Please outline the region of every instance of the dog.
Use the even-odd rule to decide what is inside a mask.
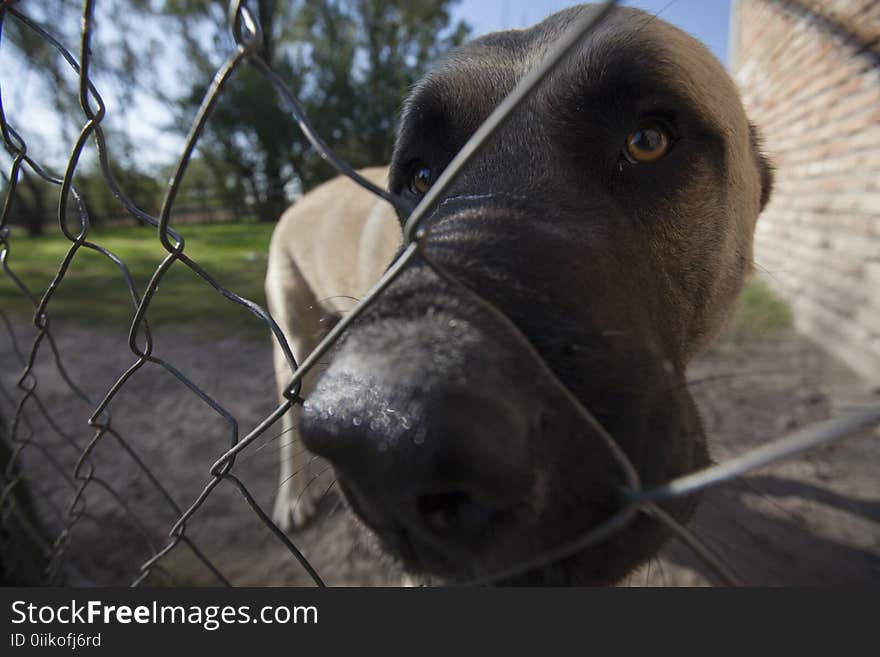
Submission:
[[[499,572],[502,584],[613,584],[656,553],[668,533],[659,523],[643,514],[602,542],[546,562],[535,560],[600,525],[622,508],[626,486],[620,463],[601,436],[610,435],[632,464],[646,489],[709,464],[705,437],[685,380],[685,366],[719,334],[753,266],[753,229],[772,188],[772,172],[731,78],[704,45],[675,27],[637,9],[616,8],[592,31],[479,152],[422,222],[421,252],[344,332],[328,356],[328,368],[304,377],[302,418],[286,417],[286,429],[297,425],[307,450],[329,460],[350,508],[408,571],[445,582],[479,581]],[[332,299],[362,296],[399,253],[402,221],[387,204],[346,179],[335,179],[307,194],[283,215],[271,240],[267,285],[269,306],[299,359],[309,354],[339,312]],[[587,7],[578,6],[558,12],[530,29],[492,33],[457,49],[415,86],[404,105],[390,168],[366,169],[362,175],[417,204],[460,148],[524,74],[540,60]],[[284,529],[299,527],[315,510],[294,474],[307,460],[290,449],[282,456],[281,481],[273,519]],[[664,511],[684,523],[696,506],[693,498],[664,503]],[[277,346],[275,368],[280,390],[289,384],[291,371]]]

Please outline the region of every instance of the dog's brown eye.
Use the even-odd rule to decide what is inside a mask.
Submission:
[[[418,195],[425,194],[431,186],[431,169],[424,165],[419,165],[414,169],[409,186],[411,192]]]
[[[670,141],[668,133],[661,126],[654,124],[648,124],[629,134],[626,139],[625,146],[625,154],[630,161],[636,163],[652,163],[663,157],[669,151]]]

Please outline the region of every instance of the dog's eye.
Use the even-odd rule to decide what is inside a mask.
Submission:
[[[413,170],[412,176],[410,180],[409,187],[410,191],[414,194],[421,195],[426,193],[431,186],[432,180],[431,169],[422,163],[417,163]]]
[[[671,140],[667,131],[661,126],[655,123],[643,124],[639,129],[632,132],[627,135],[625,143],[624,154],[631,163],[652,163],[665,156],[669,149]]]

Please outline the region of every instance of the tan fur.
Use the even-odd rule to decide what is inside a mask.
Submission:
[[[391,260],[401,240],[400,226],[391,206],[346,178],[339,177],[320,186],[306,195],[283,214],[273,234],[270,246],[266,287],[269,309],[287,338],[295,358],[300,363],[317,344],[326,327],[329,315],[352,306],[381,275]],[[298,407],[283,417],[280,484],[272,519],[285,531],[301,526],[313,512],[313,501],[302,492],[310,478],[309,458],[295,439],[293,428],[298,424]],[[283,391],[289,383],[291,371],[277,342],[274,347],[274,367],[279,390]],[[387,167],[363,169],[360,174],[376,185],[385,186],[387,182]],[[316,374],[312,371],[303,381],[302,396],[307,397]]]
[[[630,19],[647,21],[637,37],[651,41],[670,58],[664,68],[681,94],[722,132],[728,146],[725,187],[731,201],[726,208],[710,207],[699,193],[668,210],[679,221],[656,227],[645,254],[660,264],[654,270],[668,280],[670,313],[663,320],[683,343],[678,351],[689,361],[719,331],[752,264],[752,235],[761,204],[762,185],[749,140],[750,129],[733,82],[704,46],[679,30],[635,11]],[[360,298],[389,264],[401,241],[399,222],[389,205],[345,178],[336,178],[307,194],[283,215],[272,237],[266,286],[270,311],[288,338],[296,359],[301,360],[315,347],[324,327],[322,316],[354,305],[348,297]],[[313,512],[312,502],[301,493],[309,478],[302,449],[288,434],[282,454],[281,485],[273,518],[285,530],[301,525]],[[481,103],[495,101],[481,95],[465,94],[459,88],[447,90],[459,110],[487,114]],[[276,345],[275,366],[280,390],[289,383],[290,371]],[[387,168],[370,168],[360,173],[379,186],[386,186]],[[462,68],[483,66],[472,58],[456,62]],[[286,431],[297,423],[293,411],[284,419]],[[315,374],[305,378],[303,396],[308,396]],[[559,35],[547,33],[548,47]],[[675,216],[686,205],[688,216]],[[449,85],[467,77],[464,72]]]
[[[651,17],[649,29],[639,36],[668,52],[674,67],[675,86],[682,95],[689,98],[691,107],[701,108],[701,114],[724,134],[728,153],[725,168],[727,172],[726,186],[729,197],[737,201],[727,205],[727,217],[713,225],[695,220],[680,223],[681,235],[660,235],[654,244],[660,258],[671,259],[676,255],[669,245],[703,246],[688,254],[682,264],[701,279],[698,284],[706,291],[695,308],[691,303],[690,316],[677,318],[682,324],[680,334],[686,337],[686,347],[683,351],[689,360],[706,348],[722,327],[746,276],[751,273],[753,265],[753,235],[761,204],[762,184],[749,137],[750,127],[742,106],[739,92],[733,81],[710,51],[701,43],[675,27]],[[696,195],[688,201],[695,218],[710,216],[714,208],[699,208],[706,201]],[[720,242],[710,249],[705,246],[718,237],[715,232],[720,225],[724,229]]]

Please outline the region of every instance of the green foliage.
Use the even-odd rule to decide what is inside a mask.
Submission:
[[[313,91],[307,96],[306,105],[322,133],[335,136],[334,145],[343,157],[357,166],[384,164],[390,160],[395,122],[401,102],[408,90],[443,52],[464,40],[470,31],[463,22],[450,27],[449,0],[418,2],[383,0],[338,0],[327,2],[306,2],[298,24],[300,41],[307,44],[314,64]]]
[[[46,224],[51,218],[55,209],[51,202],[52,186],[28,170],[20,172],[15,188],[15,192],[10,210],[9,219],[12,225],[24,226],[30,235],[37,235],[41,234]],[[0,171],[0,198],[5,199],[10,191],[11,183],[5,172]]]
[[[110,221],[124,219],[136,222],[113,194],[97,164],[78,167],[74,182],[85,202],[92,223],[98,225]],[[153,176],[142,172],[134,167],[122,167],[111,164],[112,175],[125,194],[140,209],[153,214],[157,214],[162,195],[162,184]],[[53,203],[57,203],[60,188],[52,187]]]
[[[262,55],[300,100],[321,136],[355,167],[387,163],[390,157],[398,108],[408,89],[440,53],[463,40],[469,29],[463,24],[452,25],[449,9],[456,0],[248,0],[262,24]],[[221,208],[241,219],[253,217],[274,222],[292,199],[336,173],[312,149],[271,86],[251,67],[243,64],[220,97],[185,176],[183,194],[208,217]],[[130,107],[140,91],[166,104],[172,115],[165,128],[185,136],[216,70],[235,49],[227,23],[227,0],[107,0],[95,4],[90,77],[99,90]],[[77,75],[47,41],[10,16],[3,29],[17,71],[29,71],[39,83],[37,93],[52,103],[62,119],[66,141],[73,142],[82,125]],[[155,213],[165,189],[147,180],[147,174],[162,184],[168,178],[139,164],[119,108],[109,106],[103,125],[115,174],[124,190],[142,209]],[[30,0],[19,8],[55,35],[77,57],[80,49],[81,0]],[[108,190],[102,188],[96,164],[88,153],[82,158],[76,180],[96,221],[124,214]],[[15,219],[36,234],[53,217],[55,198],[30,183]],[[55,168],[63,171],[64,162],[54,162]]]
[[[68,148],[77,138],[86,120],[80,103],[78,74],[49,40],[22,20],[6,13],[3,23],[4,54],[13,65],[2,71],[5,116],[25,139],[27,152],[53,176],[60,177],[67,167]],[[150,0],[105,0],[95,3],[89,76],[105,103],[109,96],[124,107],[131,104],[135,89],[146,84],[143,64],[155,51],[155,44],[141,28]],[[130,137],[123,128],[118,105],[105,115],[102,125],[111,156],[113,173],[123,190],[143,209],[154,212],[161,199],[161,183],[128,155],[133,149]],[[24,226],[32,234],[40,234],[46,225],[57,220],[59,187],[45,182],[25,165],[19,176],[10,216],[10,224]],[[83,4],[80,0],[29,0],[15,4],[13,8],[23,13],[31,23],[44,29],[79,60]],[[122,209],[100,176],[94,151],[88,145],[80,158],[74,184],[83,195],[92,219],[97,222],[123,215]],[[58,122],[44,128],[13,101],[25,94],[30,102],[53,108]],[[0,195],[5,197],[10,185],[6,171],[0,173]],[[93,110],[99,105],[91,95],[88,103]],[[55,129],[63,137],[58,143]],[[67,212],[74,213],[72,201]]]
[[[391,156],[397,112],[408,89],[443,51],[465,39],[469,29],[462,23],[451,27],[449,8],[454,0],[426,0],[416,3],[405,0],[303,0],[288,3],[260,0],[253,3],[263,28],[263,55],[299,99],[316,129],[344,160],[357,167],[387,163]],[[215,182],[230,197],[244,198],[260,220],[275,221],[294,195],[307,190],[334,175],[334,170],[311,148],[269,84],[254,70],[246,68],[238,72],[235,79],[221,97],[199,145],[200,154],[216,174]],[[165,9],[180,17],[181,34],[192,63],[191,79],[197,81],[180,100],[183,117],[191,117],[207,89],[208,73],[218,66],[230,48],[222,38],[207,39],[196,36],[217,28],[220,18],[215,4],[204,0],[166,0]]]
[[[745,286],[727,332],[727,338],[737,341],[750,341],[758,339],[776,337],[793,327],[793,316],[790,307],[775,294],[763,280],[753,279]]]

